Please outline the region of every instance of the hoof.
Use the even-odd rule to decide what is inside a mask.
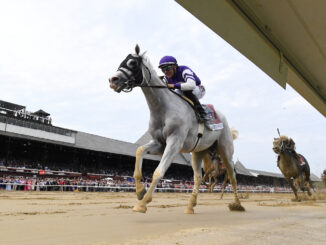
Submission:
[[[239,203],[230,203],[229,206],[230,211],[245,211],[245,208]]]
[[[290,200],[293,202],[301,202],[301,199],[298,198],[294,199],[296,198]]]
[[[148,208],[144,205],[139,205],[137,204],[133,209],[134,212],[146,213],[147,209]]]
[[[138,200],[142,200],[144,196],[146,193],[145,187],[143,187],[141,191],[137,192],[136,191],[137,198]]]
[[[184,212],[186,214],[194,214],[194,209],[192,208],[187,207]]]

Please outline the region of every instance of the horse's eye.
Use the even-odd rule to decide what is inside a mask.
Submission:
[[[136,60],[132,59],[127,62],[127,66],[132,69],[138,68],[137,67],[138,64]]]

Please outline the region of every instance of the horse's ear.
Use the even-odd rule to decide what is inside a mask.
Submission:
[[[136,44],[135,50],[137,55],[139,55],[140,51],[140,48],[138,44]]]

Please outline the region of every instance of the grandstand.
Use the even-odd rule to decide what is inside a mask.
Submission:
[[[43,178],[54,177],[100,179],[111,177],[117,178],[123,176],[130,178],[133,173],[136,149],[150,140],[150,136],[147,132],[135,143],[121,141],[74,130],[62,128],[52,125],[50,114],[40,109],[35,112],[30,112],[23,106],[0,100],[0,177],[9,176],[21,176],[37,178]],[[244,185],[261,185],[285,187],[287,183],[281,174],[248,169],[238,160],[235,164],[238,183]],[[191,155],[181,153],[175,158],[164,179],[192,182],[193,175],[191,164]],[[143,173],[144,179],[151,180],[151,176],[159,161],[159,156],[144,155]],[[312,181],[321,181],[317,176],[312,175]]]

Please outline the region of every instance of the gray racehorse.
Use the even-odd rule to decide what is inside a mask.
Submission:
[[[230,210],[244,210],[240,203],[236,189],[236,182],[232,158],[234,150],[233,145],[233,138],[226,119],[223,114],[217,111],[217,115],[223,123],[224,129],[216,131],[211,131],[205,128],[201,138],[198,141],[198,129],[200,125],[197,121],[194,110],[187,102],[168,89],[165,83],[159,78],[148,59],[144,54],[140,54],[140,50],[138,45],[135,46],[136,54],[129,54],[120,65],[117,71],[113,76],[109,78],[110,87],[119,93],[120,91],[129,92],[135,87],[141,87],[150,110],[149,132],[152,137],[151,141],[137,149],[135,168],[133,176],[136,184],[136,192],[139,202],[133,209],[135,211],[145,213],[147,209],[146,205],[152,201],[152,196],[158,183],[163,177],[171,164],[174,158],[179,152],[186,153],[192,152],[192,166],[194,173],[194,187],[187,207],[184,213],[193,214],[197,201],[197,197],[201,180],[201,163],[203,158],[209,153],[208,150],[217,140],[217,150],[225,164],[234,190],[234,203],[229,205]],[[142,161],[145,154],[161,155],[162,157],[160,162],[153,174],[152,182],[147,192],[141,182],[142,178]]]

